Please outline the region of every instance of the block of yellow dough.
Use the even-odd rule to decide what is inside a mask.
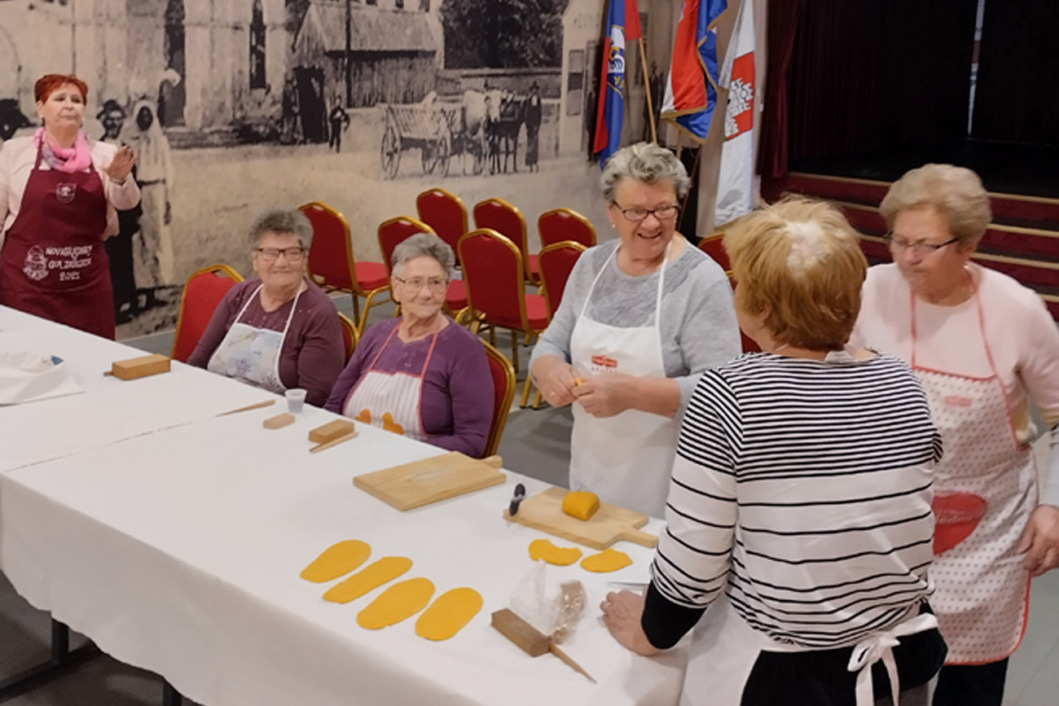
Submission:
[[[415,628],[417,634],[427,639],[437,641],[449,639],[467,624],[480,610],[483,604],[482,596],[472,588],[463,587],[453,589],[443,594],[431,604],[417,620]]]
[[[613,572],[632,564],[631,558],[625,553],[612,548],[608,548],[600,553],[586,557],[581,563],[581,567],[589,571],[600,573]]]
[[[598,496],[593,493],[585,491],[571,491],[566,494],[563,500],[562,509],[564,513],[581,520],[586,521],[590,519],[600,507],[600,502]]]
[[[434,584],[426,578],[414,578],[395,584],[387,589],[358,614],[357,621],[362,628],[374,630],[398,623],[420,611],[428,604],[434,592]]]
[[[563,548],[555,545],[547,539],[538,539],[532,541],[529,546],[530,558],[535,561],[542,559],[546,562],[554,565],[565,566],[573,564],[582,556],[581,550],[575,547]]]
[[[339,603],[347,603],[371,591],[408,571],[411,567],[413,561],[404,557],[385,557],[375,562],[351,577],[335,585],[324,594],[323,598],[329,601]]]
[[[330,581],[354,570],[370,556],[370,544],[357,540],[344,540],[333,545],[327,549],[299,574],[305,580],[318,583]]]

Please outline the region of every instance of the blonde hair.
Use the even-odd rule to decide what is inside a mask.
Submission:
[[[867,270],[867,262],[859,246],[859,237],[839,210],[826,202],[788,196],[778,203],[761,208],[736,222],[724,235],[723,243],[731,262],[733,278],[739,283],[735,295],[736,307],[752,315],[768,311],[764,324],[778,343],[814,350],[841,350],[848,341],[860,309],[861,289]]]
[[[924,207],[933,208],[945,218],[950,232],[961,247],[976,244],[985,233],[991,220],[990,199],[977,174],[969,169],[946,164],[928,164],[919,168],[908,171],[892,185],[880,204],[880,211],[886,220],[888,228],[892,229],[897,215],[900,211]]]

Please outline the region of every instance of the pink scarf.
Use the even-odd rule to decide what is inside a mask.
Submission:
[[[68,173],[73,173],[86,170],[91,164],[91,154],[84,134],[79,131],[73,148],[65,148],[55,145],[49,140],[45,141],[45,129],[41,126],[34,134],[34,144],[42,148],[42,155],[51,168]]]

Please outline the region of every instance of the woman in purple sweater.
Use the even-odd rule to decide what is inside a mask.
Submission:
[[[323,404],[342,367],[345,357],[341,329],[334,304],[306,275],[306,256],[312,235],[312,227],[307,218],[298,211],[276,209],[259,214],[251,227],[250,240],[253,248],[252,265],[258,277],[239,283],[228,292],[215,311],[207,328],[187,363],[281,394],[287,389],[305,388],[307,402],[319,406]]]
[[[435,235],[422,233],[405,240],[394,249],[391,285],[394,301],[400,305],[402,317],[374,325],[365,335],[333,389],[324,408],[371,425],[475,457],[483,455],[492,419],[493,385],[484,348],[479,339],[441,312],[454,260],[452,249]]]

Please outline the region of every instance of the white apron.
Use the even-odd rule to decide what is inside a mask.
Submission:
[[[936,511],[947,495],[965,494],[985,505],[977,524],[965,538],[936,556],[930,571],[936,590],[930,602],[936,614],[940,630],[949,647],[946,664],[982,664],[1003,660],[1015,650],[1023,635],[1028,604],[1029,576],[1017,551],[1018,542],[1037,503],[1036,470],[1031,448],[1017,440],[1013,415],[986,340],[982,307],[977,290],[974,294],[978,312],[979,336],[991,369],[989,377],[975,378],[917,366],[915,353],[916,335],[914,294],[911,299],[911,367],[918,376],[927,395],[933,420],[942,437],[944,454],[935,469],[935,509],[940,533],[944,531],[945,513]],[[955,345],[976,345],[972,339]]]
[[[812,652],[812,649],[775,642],[763,633],[753,629],[731,605],[725,594],[710,605],[693,631],[680,706],[740,706],[746,684],[760,652]],[[897,644],[897,638],[937,627],[935,616],[925,613],[915,615],[892,628],[876,633],[855,645],[848,666],[849,672],[857,672],[856,691],[856,706],[871,706],[875,703],[871,670],[873,664],[881,659],[886,667],[890,681],[894,706],[899,706],[898,694],[901,689],[892,650]]]
[[[422,425],[421,408],[423,380],[437,341],[437,333],[433,334],[426,358],[418,374],[399,372],[383,372],[375,369],[376,364],[399,329],[398,325],[393,330],[369,365],[368,369],[351,391],[343,408],[343,414],[361,422],[418,440],[427,440],[427,435]]]
[[[596,493],[603,501],[658,517],[663,517],[681,420],[636,410],[627,410],[609,418],[595,418],[575,403],[573,407],[574,421],[571,442],[570,487],[575,490],[586,489]],[[571,362],[574,368],[594,375],[621,373],[639,377],[665,377],[660,328],[661,303],[668,252],[659,271],[654,325],[632,328],[622,328],[603,324],[589,319],[587,312],[596,283],[618,251],[617,247],[593,281],[571,335]]]
[[[239,321],[252,301],[257,297],[263,285],[259,285],[246,301],[226,335],[209,360],[207,367],[209,371],[233,378],[278,394],[283,394],[286,389],[280,378],[279,371],[280,353],[301,293],[301,288],[294,300],[286,323],[282,332],[254,327]]]

